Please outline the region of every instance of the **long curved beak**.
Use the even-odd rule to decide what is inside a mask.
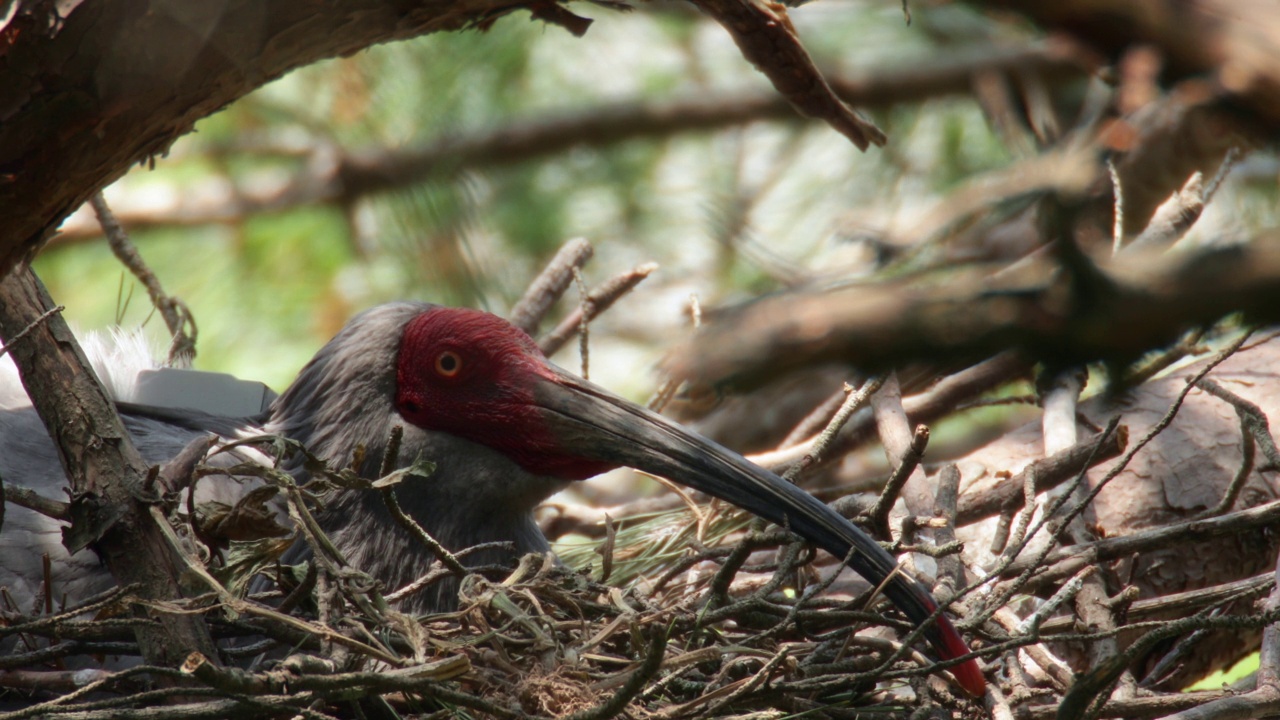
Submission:
[[[883,586],[883,593],[915,624],[929,623],[924,634],[941,658],[947,660],[969,653],[968,647],[945,614],[932,617],[938,605],[921,584],[897,570],[896,560],[862,530],[805,491],[750,462],[734,452],[595,385],[548,365],[549,373],[536,382],[532,398],[552,434],[583,459],[626,466],[662,476],[728,502],[788,529],[838,558],[849,557],[849,565],[874,586]],[[950,668],[962,687],[974,696],[983,696],[986,683],[974,658]]]

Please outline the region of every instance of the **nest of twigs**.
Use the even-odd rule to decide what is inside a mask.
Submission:
[[[1261,503],[1234,481],[1214,512],[1115,538],[1073,542],[1065,532],[1095,501],[1098,489],[1129,469],[1137,454],[1167,431],[1193,388],[1210,388],[1197,402],[1219,402],[1263,423],[1240,426],[1260,443],[1267,413],[1210,381],[1208,374],[1246,344],[1241,337],[1221,354],[1178,375],[1160,421],[1129,438],[1122,413],[1091,437],[985,486],[971,482],[962,494],[956,466],[934,467],[936,517],[889,515],[918,459],[899,463],[878,498],[834,497],[831,503],[937,579],[934,589],[985,665],[991,690],[981,701],[962,695],[910,625],[875,591],[782,529],[768,527],[724,505],[699,505],[687,497],[642,515],[614,511],[623,523],[577,520],[603,537],[599,544],[565,549],[562,558],[527,555],[515,566],[459,573],[459,557],[440,550],[436,569],[406,588],[384,588],[339,556],[311,516],[311,510],[334,486],[382,493],[395,514],[395,482],[414,467],[372,482],[308,459],[312,481],[299,486],[291,475],[256,463],[193,465],[189,480],[152,509],[185,565],[190,596],[163,609],[204,615],[219,645],[217,659],[194,652],[180,668],[140,666],[135,629],[155,622],[128,586],[63,610],[53,588],[38,609],[7,607],[0,635],[14,649],[0,660],[9,710],[0,719],[26,718],[416,717],[657,718],[732,717],[958,717],[1143,716],[1166,714],[1221,698],[1224,694],[1168,692],[1158,684],[1196,652],[1199,639],[1223,630],[1250,638],[1280,615],[1274,604],[1256,605],[1275,584],[1269,572],[1225,581],[1208,576],[1195,592],[1141,593],[1143,571],[1128,570],[1130,585],[1095,602],[1085,599],[1089,577],[1120,572],[1117,558],[1168,549],[1194,554],[1192,543],[1264,529],[1280,511],[1276,500],[1241,511],[1232,506]],[[233,475],[263,484],[234,507],[195,507],[190,488],[207,475]],[[459,611],[414,619],[396,611],[396,600],[460,576]],[[982,565],[955,533],[986,518],[996,523],[983,541],[995,558]],[[281,553],[300,537],[312,547],[313,560],[282,567]],[[264,508],[274,495],[287,507],[295,529],[275,525]],[[1140,686],[1131,672],[1154,652],[1160,659]],[[288,454],[306,452],[276,439],[256,443]],[[1277,342],[1269,337],[1243,349],[1272,352]],[[1114,693],[1127,679],[1137,687],[1128,696]],[[1109,641],[1111,655],[1090,654]]]

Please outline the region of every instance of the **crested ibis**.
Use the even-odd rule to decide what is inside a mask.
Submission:
[[[969,652],[956,630],[921,584],[898,571],[894,558],[850,522],[807,493],[723,447],[550,364],[528,335],[493,314],[401,301],[377,307],[357,316],[304,367],[296,381],[273,404],[263,430],[292,438],[335,466],[345,465],[364,447],[362,475],[375,478],[393,425],[405,429],[399,457],[407,464],[420,457],[436,464],[430,477],[408,477],[397,490],[403,509],[444,546],[457,550],[482,543],[506,541],[520,554],[550,550],[533,517],[534,507],[565,485],[623,465],[656,474],[725,500],[784,527],[849,563],[917,624],[929,622],[924,634],[943,660]],[[393,521],[378,494],[344,489],[330,498],[317,517],[347,559],[393,589],[424,575],[435,558]],[[147,461],[156,462],[174,454],[200,429],[211,429],[209,420],[194,417],[174,425],[136,418],[128,423]],[[0,475],[17,484],[49,477],[48,465],[33,474],[34,462],[57,464],[49,447],[46,459],[31,456],[28,438],[12,438],[16,424],[0,422]],[[407,596],[400,607],[409,612],[439,610],[456,601],[456,593],[438,592]],[[951,668],[963,688],[981,696],[985,682],[974,659]],[[0,585],[19,573],[12,551],[0,552]],[[468,559],[476,565],[510,558],[509,552],[494,550]],[[88,563],[81,562],[75,571],[89,574]],[[290,471],[305,474],[300,461]]]

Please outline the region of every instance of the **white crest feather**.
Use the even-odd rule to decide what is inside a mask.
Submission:
[[[141,328],[128,329],[114,327],[109,329],[92,331],[83,335],[81,346],[92,367],[112,399],[119,401],[129,401],[134,398],[138,374],[144,370],[152,369],[163,366],[157,359],[157,353]],[[0,409],[13,409],[31,405],[12,359],[6,354],[0,360]]]

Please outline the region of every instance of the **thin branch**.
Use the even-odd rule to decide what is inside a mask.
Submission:
[[[168,357],[170,364],[180,367],[189,367],[194,358],[197,329],[194,317],[184,302],[177,298],[166,295],[157,277],[145,262],[123,227],[112,212],[100,190],[90,198],[90,203],[106,236],[110,247],[117,258],[145,287],[153,305],[160,313],[170,333],[171,343]]]
[[[654,263],[645,263],[633,269],[614,276],[586,294],[584,300],[576,307],[551,331],[538,340],[539,346],[545,355],[550,356],[559,351],[575,333],[581,333],[585,322],[593,319],[610,308],[619,299],[634,288],[659,267]]]
[[[593,246],[585,238],[575,238],[566,242],[529,287],[510,312],[509,318],[512,324],[530,334],[534,334],[546,314],[573,281],[573,272],[589,261],[594,252]]]

